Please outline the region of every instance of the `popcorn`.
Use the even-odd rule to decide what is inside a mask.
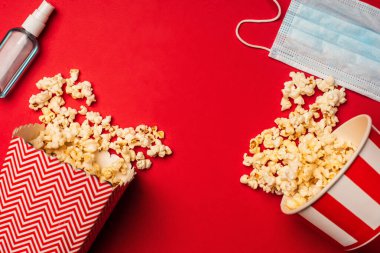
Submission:
[[[316,83],[319,90],[323,91],[321,92],[326,92],[334,89],[335,83],[334,79],[330,76],[331,77],[327,77],[325,80],[319,79],[317,79]]]
[[[79,70],[75,69],[71,69],[73,70],[70,70],[70,78],[65,80],[67,84],[66,89],[66,93],[71,95],[72,98],[77,99],[86,98],[86,102],[87,106],[89,106],[94,102],[96,102],[95,95],[93,94],[93,90],[92,85],[90,82],[86,81],[80,82],[76,84],[73,84],[77,81],[79,73]]]
[[[79,70],[77,69],[71,69],[70,72],[70,78],[65,80],[67,81],[65,82],[70,82],[72,84],[78,80],[79,72]]]
[[[249,175],[244,175],[240,178],[240,182],[254,189],[261,188],[266,192],[281,195],[286,195],[288,200],[286,204],[288,208],[294,209],[304,204],[321,191],[334,177],[350,158],[354,151],[354,147],[348,142],[338,139],[332,132],[338,121],[336,114],[340,105],[346,102],[345,88],[338,89],[333,78],[329,77],[325,79],[315,79],[311,76],[306,78],[304,74],[291,72],[290,76],[292,80],[284,83],[282,91],[281,110],[289,109],[292,105],[289,98],[298,106],[290,113],[288,118],[275,118],[276,127],[265,130],[250,141],[249,154],[244,154],[243,165],[254,168]],[[315,103],[311,104],[308,111],[302,107],[304,103],[303,95],[310,96],[314,94],[315,86],[325,94],[317,97]],[[155,149],[147,153],[158,153]]]
[[[282,91],[283,97],[281,101],[281,110],[283,111],[288,109],[292,106],[289,98],[292,98],[295,104],[302,105],[305,103],[302,95],[312,96],[314,93],[314,89],[317,84],[313,76],[306,78],[304,73],[296,72],[298,73],[292,72],[288,75],[293,79],[284,83],[284,88]],[[331,80],[329,80],[330,85]]]
[[[82,95],[87,98],[93,95],[92,92],[93,91],[91,83],[87,81],[83,81],[85,82],[77,83],[79,84],[77,85],[82,87],[81,90]]]
[[[88,108],[82,105],[80,107],[80,111],[79,109],[78,114],[82,115],[86,115],[88,110],[86,109]]]
[[[299,96],[295,98],[294,101],[295,104],[302,105],[305,103],[303,98],[301,97],[303,96]]]
[[[34,95],[33,94],[29,100],[29,108],[38,111],[36,110],[40,109],[45,106],[48,105],[48,101],[51,99],[52,95],[52,94],[50,91],[46,90]]]
[[[290,101],[287,97],[283,97],[281,100],[281,110],[283,111],[289,109],[292,105]]]
[[[82,169],[88,174],[97,176],[102,181],[107,181],[114,186],[121,185],[129,182],[135,174],[134,165],[139,169],[149,169],[152,165],[151,160],[146,158],[143,152],[135,152],[134,148],[139,147],[146,148],[148,156],[157,157],[162,157],[173,154],[168,146],[163,145],[161,141],[164,137],[164,132],[158,130],[156,126],[139,125],[135,128],[121,128],[116,125],[111,125],[112,116],[102,117],[99,112],[89,111],[86,106],[81,105],[79,110],[69,107],[65,107],[65,101],[62,96],[64,91],[75,99],[86,98],[87,107],[96,101],[91,83],[87,81],[76,83],[79,75],[79,70],[73,68],[70,72],[70,78],[65,79],[59,74],[53,77],[45,77],[37,82],[37,87],[42,91],[36,95],[32,95],[29,101],[29,107],[34,110],[41,110],[42,114],[39,119],[45,126],[38,136],[30,142],[36,149],[42,149],[47,153],[57,157],[60,161],[68,163],[74,167]],[[103,151],[108,151],[113,149],[119,156],[113,163],[106,166],[100,166],[97,161],[97,155]],[[81,124],[75,120],[77,113],[86,117]],[[116,140],[111,141],[114,136]]]
[[[48,78],[49,77],[45,77],[36,83],[37,88],[43,91],[49,91],[54,94],[58,96],[60,96],[63,94],[62,87],[66,80],[62,78],[61,74],[57,74],[56,76]]]
[[[160,140],[156,140],[156,144],[152,146],[151,147],[147,152],[147,155],[153,157],[160,156],[158,157],[163,157],[167,155],[171,155],[172,153],[171,149],[167,146],[163,145]]]
[[[149,169],[151,166],[152,162],[148,159],[145,159],[137,161],[136,165],[138,169],[142,170],[145,169]]]
[[[100,115],[100,113],[96,112],[87,112],[86,115],[86,119],[90,122],[95,124],[99,124],[101,123],[103,119]]]
[[[58,96],[54,96],[56,97],[51,98],[48,105],[48,108],[55,113],[59,113],[61,108],[65,103],[65,102],[62,97]]]
[[[86,103],[89,107],[92,103],[96,102],[95,95],[90,95],[92,96],[88,96],[86,99]]]

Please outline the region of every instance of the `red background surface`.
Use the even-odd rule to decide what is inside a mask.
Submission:
[[[239,176],[250,171],[242,165],[242,154],[248,151],[249,140],[265,128],[272,127],[274,118],[288,114],[280,112],[281,89],[293,68],[269,58],[266,52],[246,48],[235,38],[234,31],[237,22],[246,18],[268,18],[276,15],[276,6],[269,0],[254,1],[242,0],[236,1],[218,0],[188,1],[166,0],[93,1],[52,1],[57,10],[41,37],[41,50],[35,62],[9,97],[0,101],[0,160],[3,160],[13,129],[20,125],[37,121],[37,114],[28,109],[28,98],[37,91],[34,83],[42,77],[61,73],[67,77],[70,68],[80,68],[82,80],[90,80],[93,84],[98,101],[92,109],[114,117],[114,123],[126,127],[143,123],[159,125],[167,134],[166,142],[175,152],[173,156],[163,160],[155,159],[152,170],[139,174],[123,197],[93,246],[90,252],[321,252],[336,252],[341,250],[332,240],[318,232],[296,215],[286,216],[279,211],[280,197],[268,195],[260,191],[253,191],[239,183]],[[40,1],[2,0],[0,4],[0,34],[5,34],[9,28],[20,26],[26,17],[39,5]],[[367,113],[372,117],[375,125],[380,126],[380,103],[349,91],[347,104],[341,107],[339,117],[342,122],[358,114]],[[247,40],[271,46],[282,21],[263,25],[244,25],[241,30]],[[380,244],[378,240],[362,249],[363,252],[379,252]],[[280,0],[284,15],[290,0]],[[379,1],[369,0],[367,2],[380,7]]]

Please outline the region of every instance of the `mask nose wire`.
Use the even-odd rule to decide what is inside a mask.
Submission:
[[[273,0],[273,1],[276,5],[278,9],[278,13],[277,14],[274,18],[268,19],[245,19],[240,21],[237,25],[235,31],[236,36],[240,42],[249,47],[257,49],[262,49],[267,51],[270,52],[270,48],[269,48],[262,46],[248,43],[240,36],[239,31],[241,25],[245,23],[266,23],[276,21],[281,15],[281,7],[278,2],[277,0]]]

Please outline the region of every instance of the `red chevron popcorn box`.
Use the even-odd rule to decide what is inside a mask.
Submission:
[[[95,238],[110,214],[115,205],[125,190],[126,186],[113,188],[109,183],[101,183],[97,177],[88,175],[82,170],[73,169],[69,164],[62,163],[55,158],[47,155],[44,151],[36,149],[27,142],[37,136],[42,127],[41,125],[28,125],[15,130],[3,165],[0,172],[0,253],[7,253],[28,252],[32,253],[49,252],[87,252]],[[100,154],[100,159],[105,164],[113,158],[108,154]]]
[[[350,160],[324,189],[309,202],[295,210],[289,210],[286,206],[286,197],[283,197],[281,204],[282,211],[286,214],[292,214],[297,213],[342,245],[346,251],[356,249],[367,244],[376,238],[380,233],[380,133],[372,124],[371,118],[366,115],[360,115],[353,118],[335,130],[334,132],[338,137],[346,140],[350,140],[357,149]]]

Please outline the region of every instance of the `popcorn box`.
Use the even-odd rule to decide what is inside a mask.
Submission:
[[[350,140],[357,149],[349,161],[326,187],[311,200],[304,205],[296,209],[291,210],[286,207],[286,196],[283,197],[281,204],[282,211],[286,214],[293,214],[297,213],[331,237],[343,246],[345,250],[353,250],[365,245],[380,235],[380,133],[372,124],[371,118],[366,115],[360,115],[348,121],[334,131],[338,137],[346,140]]]
[[[68,164],[62,163],[55,158],[47,155],[44,151],[36,149],[27,142],[36,137],[43,127],[37,124],[24,126],[15,130],[0,173],[0,253],[33,252],[87,252],[102,227],[127,186],[113,188],[109,183],[101,183],[97,177],[88,175],[82,170],[75,169]],[[101,162],[106,164],[113,160],[109,153],[101,153],[100,158]]]

